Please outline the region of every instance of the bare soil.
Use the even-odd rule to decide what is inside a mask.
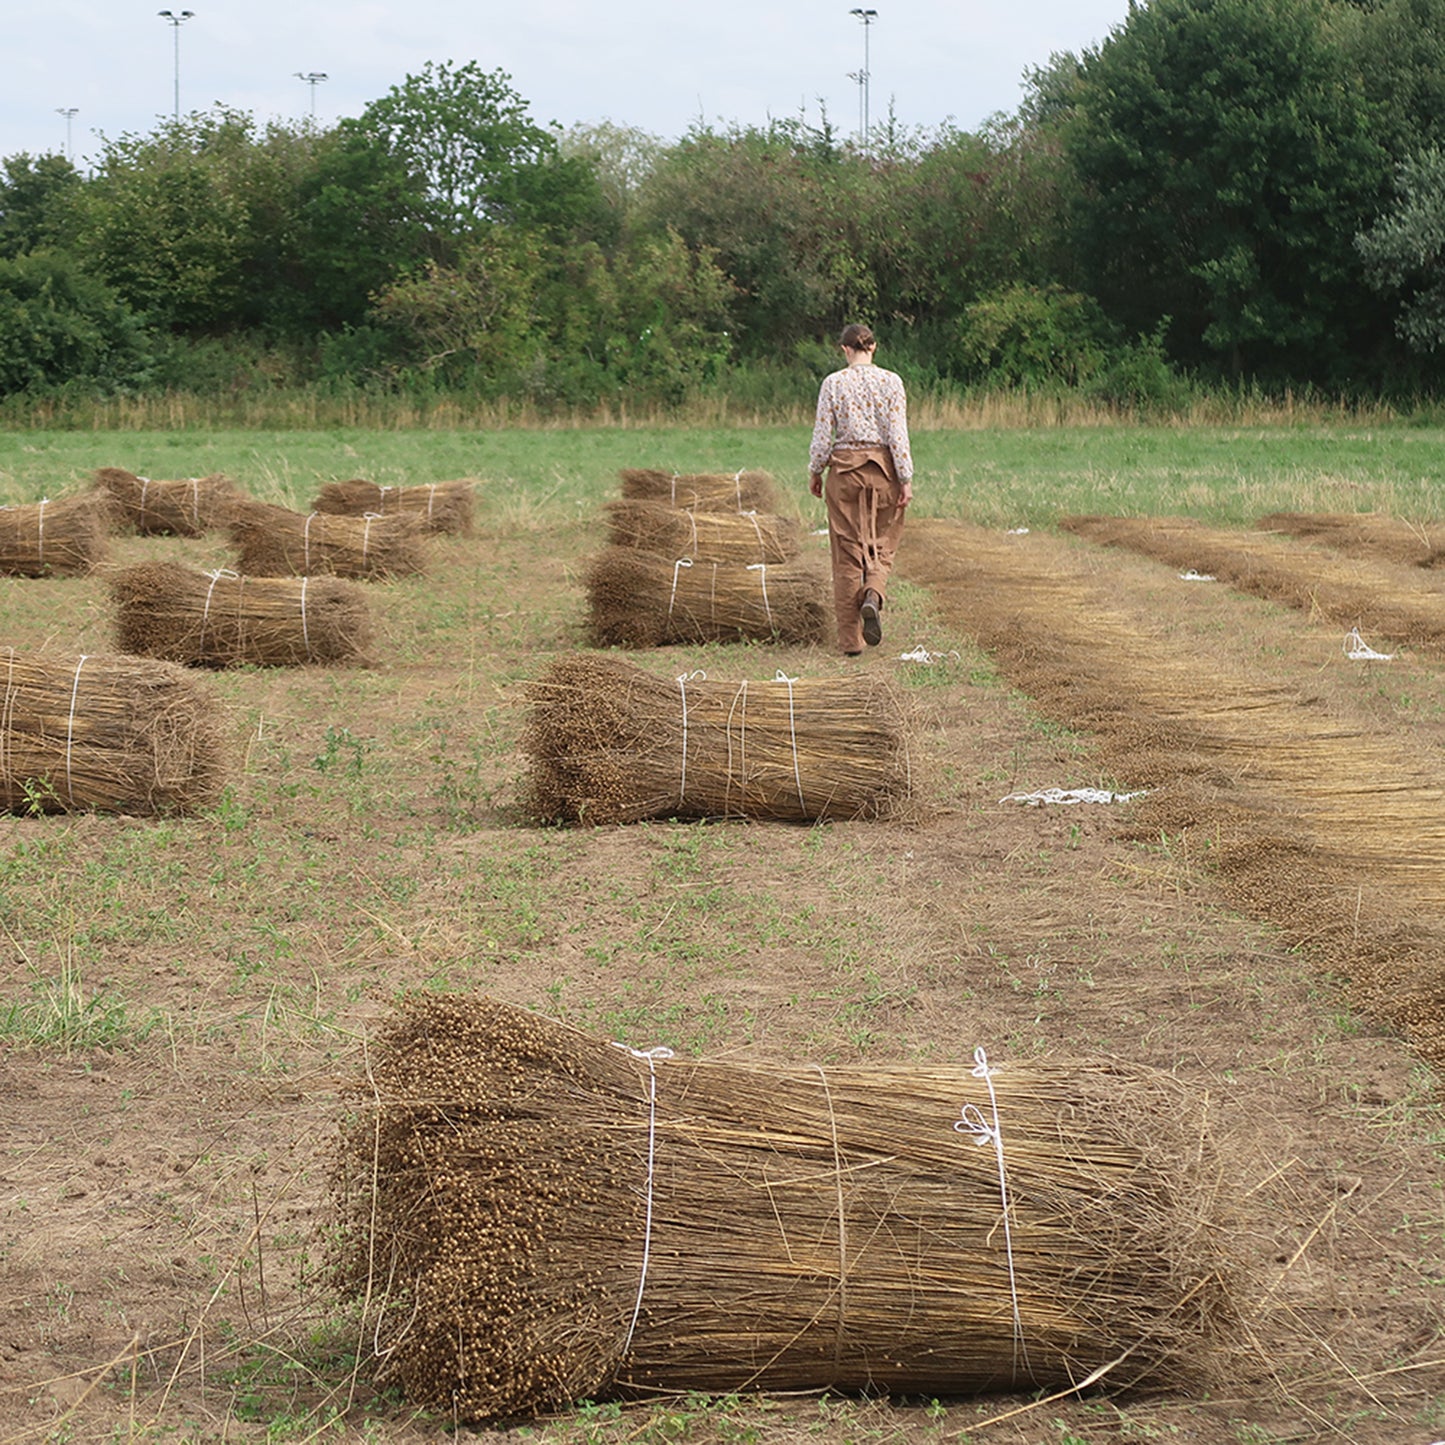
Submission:
[[[1206,1396],[999,1397],[896,1401],[818,1397],[653,1404],[495,1430],[460,1428],[456,1438],[991,1441],[1432,1442],[1445,1436],[1445,1123],[1438,1091],[1445,947],[1445,697],[1436,660],[1401,643],[1392,662],[1349,659],[1339,617],[1181,576],[1175,565],[1070,537],[911,522],[882,647],[853,665],[812,648],[666,649],[654,663],[742,678],[864,667],[889,671],[918,705],[922,822],[821,825],[655,823],[585,831],[537,827],[518,811],[520,683],[579,639],[580,574],[593,539],[576,527],[511,536],[485,518],[481,538],[437,542],[426,577],[376,589],[390,659],[371,672],[249,671],[215,679],[236,717],[237,787],[225,808],[189,822],[84,816],[0,820],[0,1006],[68,998],[114,1039],[16,1039],[0,1063],[0,1440],[432,1440],[449,1425],[371,1390],[346,1318],[318,1272],[339,1081],[356,1076],[360,1045],[399,989],[482,989],[642,1047],[657,1042],[741,1061],[921,1061],[1113,1055],[1170,1071],[1205,1094],[1246,1218],[1239,1246],[1260,1281],[1231,1378]],[[3,584],[20,645],[100,649],[108,626],[100,581]],[[1049,788],[1141,792],[1132,802],[1019,802]],[[136,538],[126,559],[185,555],[214,566],[218,552]],[[1326,554],[1299,540],[1288,544],[1305,574]]]

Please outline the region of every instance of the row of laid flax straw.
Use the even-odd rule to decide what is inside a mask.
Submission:
[[[251,575],[334,575],[366,579],[418,572],[423,566],[417,538],[422,533],[469,534],[472,528],[472,482],[460,481],[408,487],[381,487],[363,480],[324,484],[309,514],[248,498],[224,475],[181,481],[153,481],[116,468],[102,468],[88,491],[52,500],[0,506],[0,576],[35,577],[83,575],[105,560],[109,536],[119,533],[196,537],[225,528],[239,551],[238,569]]]
[[[610,544],[593,562],[587,578],[589,634],[595,645],[637,648],[717,641],[755,640],[803,643],[824,641],[828,624],[827,581],[819,561],[801,555],[801,532],[797,521],[779,515],[776,486],[767,472],[748,471],[675,475],[660,471],[623,470],[622,497],[606,506]]]
[[[486,998],[426,995],[405,1000],[371,1043],[334,1144],[333,1278],[363,1313],[358,1332],[375,1372],[417,1405],[465,1421],[514,1419],[589,1399],[693,1391],[846,1389],[931,1394],[1068,1389],[1102,1375],[1111,1386],[1202,1387],[1222,1377],[1249,1293],[1226,1171],[1208,1125],[1207,1102],[1165,1073],[1112,1060],[876,1067],[791,1065],[765,1069],[637,1052]]]

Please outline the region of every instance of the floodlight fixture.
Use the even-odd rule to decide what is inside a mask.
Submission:
[[[180,109],[180,28],[185,22],[194,17],[195,13],[188,9],[175,12],[169,9],[164,9],[157,12],[160,17],[166,19],[173,29],[174,41],[174,94],[173,113],[175,120],[179,121]]]

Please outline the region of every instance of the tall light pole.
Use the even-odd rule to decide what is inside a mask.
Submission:
[[[177,12],[165,9],[157,12],[159,16],[166,19],[173,29],[174,39],[174,118],[178,122],[180,113],[180,27],[196,13],[189,10]]]
[[[849,13],[862,21],[865,37],[865,61],[862,71],[853,73],[858,80],[862,94],[862,120],[861,131],[863,148],[867,150],[869,134],[870,37],[871,27],[878,14],[876,9],[852,8]]]
[[[66,122],[66,160],[73,160],[72,133],[72,124],[74,116],[78,113],[78,107],[64,107],[56,109],[56,112],[64,117]]]
[[[292,74],[307,83],[310,88],[310,117],[315,118],[316,94],[316,88],[318,83],[326,81],[329,77],[326,73],[313,71],[308,73],[296,72]]]

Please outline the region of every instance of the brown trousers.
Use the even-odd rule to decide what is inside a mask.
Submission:
[[[896,481],[891,455],[885,448],[872,448],[853,451],[834,451],[824,489],[828,518],[838,642],[844,653],[863,650],[860,607],[865,589],[872,589],[886,599],[887,583],[904,524],[905,510],[899,504],[901,485]]]

